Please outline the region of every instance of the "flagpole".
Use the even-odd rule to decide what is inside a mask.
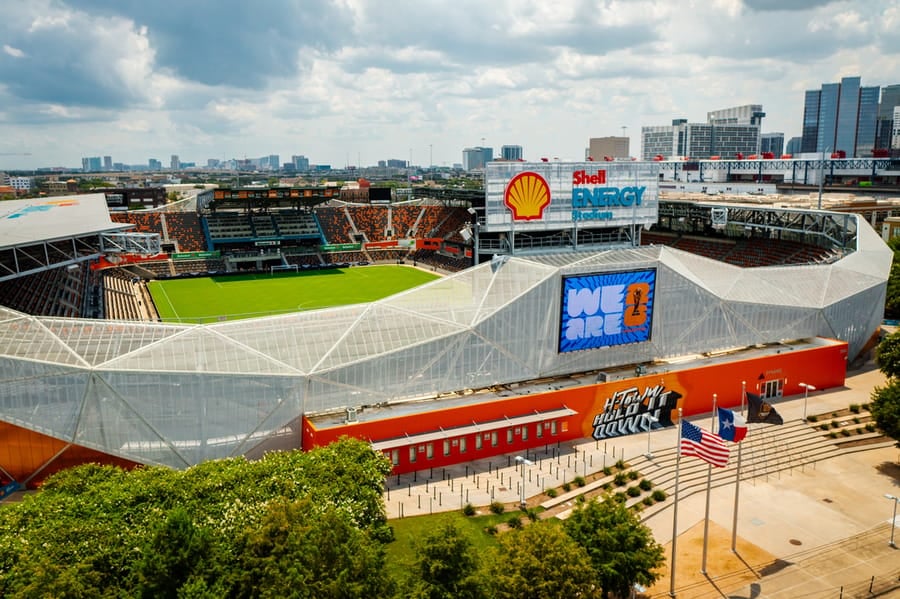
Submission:
[[[734,498],[733,517],[733,525],[731,545],[731,551],[736,554],[736,540],[738,516],[739,500],[740,473],[741,463],[742,443],[738,443],[738,452],[736,468],[736,478]],[[742,380],[741,407],[741,414],[743,417],[746,392],[746,382]]]
[[[708,463],[706,499],[705,509],[704,530],[702,558],[701,568],[700,572],[705,575],[707,574],[706,569],[707,558],[708,540],[709,517],[711,488],[712,464]],[[715,432],[715,427],[717,408],[717,394],[713,393],[711,431]]]
[[[675,598],[675,577],[676,555],[677,529],[677,511],[678,505],[679,475],[681,456],[681,452],[682,426],[683,422],[682,415],[682,409],[678,407],[678,417],[679,421],[678,430],[678,438],[675,479],[673,514],[673,528],[670,567],[670,588],[669,593],[670,597]]]

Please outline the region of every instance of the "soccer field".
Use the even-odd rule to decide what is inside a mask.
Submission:
[[[394,265],[381,265],[294,273],[238,275],[204,278],[151,281],[148,285],[161,319],[166,322],[198,323],[249,318],[334,306],[370,302],[415,287],[439,277],[434,274],[411,267]]]

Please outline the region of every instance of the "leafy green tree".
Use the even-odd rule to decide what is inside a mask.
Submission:
[[[885,316],[888,318],[900,318],[900,237],[893,237],[886,243],[894,252],[893,260],[887,284],[885,306]]]
[[[208,588],[210,583],[214,583],[219,573],[213,558],[214,550],[213,538],[208,530],[196,526],[187,511],[177,506],[150,537],[142,551],[142,555],[136,567],[138,579],[138,594],[148,599],[157,598],[169,598],[176,599],[187,584],[196,589],[199,580],[203,581],[203,587]]]
[[[238,546],[238,565],[236,572],[235,596],[240,597],[316,599],[339,598],[346,599],[390,596],[392,589],[391,581],[385,570],[383,546],[353,524],[346,514],[331,506],[319,506],[305,499],[297,502],[277,502],[270,505],[267,515],[258,529],[250,531]]]
[[[405,587],[403,596],[413,599],[475,599],[483,596],[476,574],[478,569],[476,557],[471,540],[452,520],[446,520],[424,537],[415,541],[415,546],[417,558]]]
[[[590,558],[597,581],[604,596],[628,597],[635,583],[648,586],[658,579],[657,569],[665,563],[663,548],[655,541],[649,528],[641,524],[637,516],[621,502],[608,500],[599,501],[595,498],[576,507],[564,524],[565,531],[579,545],[585,549]]]
[[[880,369],[886,376],[894,378],[900,377],[900,331],[899,331],[885,337],[878,345],[876,351],[876,360]]]
[[[522,529],[507,532],[500,536],[498,546],[488,560],[483,573],[483,584],[490,597],[497,599],[515,599],[600,598],[599,589],[595,583],[591,563],[586,551],[581,547],[558,526],[542,522],[532,524]]]
[[[870,412],[878,428],[891,438],[900,441],[900,379],[891,378],[884,387],[876,387],[871,395]]]

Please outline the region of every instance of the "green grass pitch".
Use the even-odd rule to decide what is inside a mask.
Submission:
[[[439,277],[434,274],[412,267],[393,265],[381,265],[292,273],[238,275],[190,279],[175,279],[149,282],[149,289],[161,318],[165,322],[200,323],[256,317],[342,305],[370,302],[415,287]]]

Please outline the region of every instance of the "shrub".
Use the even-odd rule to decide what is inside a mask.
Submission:
[[[490,511],[495,514],[501,514],[505,511],[505,507],[503,503],[498,501],[495,501],[490,504]]]
[[[582,476],[576,476],[573,481],[575,485],[579,487],[583,487],[586,485],[586,481],[584,477]]]
[[[640,503],[636,503],[631,506],[632,511],[636,512],[634,513],[638,513],[640,512],[644,509],[642,504]]]
[[[861,418],[857,416],[852,419],[855,424],[860,424],[861,422]]]
[[[848,429],[842,429],[840,432],[842,436],[847,437],[851,435],[851,431]]]
[[[633,486],[628,488],[626,492],[629,497],[636,497],[640,496],[642,492],[638,486]]]
[[[840,427],[840,423],[836,420],[832,420],[831,423],[831,428],[833,428],[835,429]]]
[[[517,529],[522,528],[523,524],[521,519],[517,514],[508,520],[507,523],[508,526],[513,529]]]
[[[809,422],[813,422],[814,423],[818,421],[818,417],[814,415],[810,415],[807,419]]]
[[[640,489],[647,491],[651,490],[653,486],[653,484],[650,480],[646,479],[642,479],[639,484]]]
[[[626,463],[621,459],[617,461],[615,465],[617,469],[621,470],[625,470],[626,468]]]
[[[654,504],[654,500],[653,500],[652,496],[647,496],[642,499],[642,503],[646,506],[650,506]]]
[[[620,487],[625,485],[627,481],[627,477],[624,472],[620,472],[615,475],[614,480],[615,485]]]
[[[557,497],[558,494],[555,488],[550,488],[545,490],[545,493],[548,497],[553,498]]]
[[[627,475],[628,475],[629,480],[633,481],[638,479],[640,475],[637,471],[629,471]]]
[[[604,467],[602,471],[605,476],[608,476],[612,474],[612,468],[608,466],[606,467]]]
[[[651,495],[652,499],[656,502],[660,502],[664,501],[667,497],[666,492],[660,489],[655,489]]]
[[[612,487],[612,484],[608,482],[607,482],[602,485],[602,489],[605,491],[609,491]]]
[[[526,510],[526,516],[528,517],[530,521],[535,522],[539,519],[539,515],[538,511],[534,508],[529,508],[531,509]]]
[[[493,525],[492,525],[485,528],[485,532],[490,535],[496,535],[498,531],[497,526]]]
[[[463,508],[462,512],[466,516],[474,516],[476,512],[475,508],[471,503],[467,503]]]
[[[613,496],[613,498],[616,502],[621,503],[625,503],[627,499],[627,495],[625,493],[621,492],[616,492]]]
[[[862,403],[861,406],[862,410],[869,411],[870,406],[869,405],[868,403]]]
[[[828,436],[833,439],[835,439],[838,437],[838,433],[835,431],[831,431]]]
[[[828,431],[830,427],[829,426],[828,424],[823,424],[819,426],[820,430],[824,431]]]
[[[564,482],[561,486],[564,492],[569,492],[571,489],[571,483],[567,482]]]
[[[838,413],[836,412],[832,412],[831,416],[834,418],[837,418],[838,417]]]
[[[859,435],[865,434],[866,430],[865,428],[861,427],[860,427],[856,429],[857,434],[861,434]]]
[[[860,412],[860,405],[858,404],[850,404],[849,407],[850,412],[857,414]]]
[[[869,432],[875,432],[876,430],[876,426],[874,423],[870,422],[865,425],[865,430]]]

